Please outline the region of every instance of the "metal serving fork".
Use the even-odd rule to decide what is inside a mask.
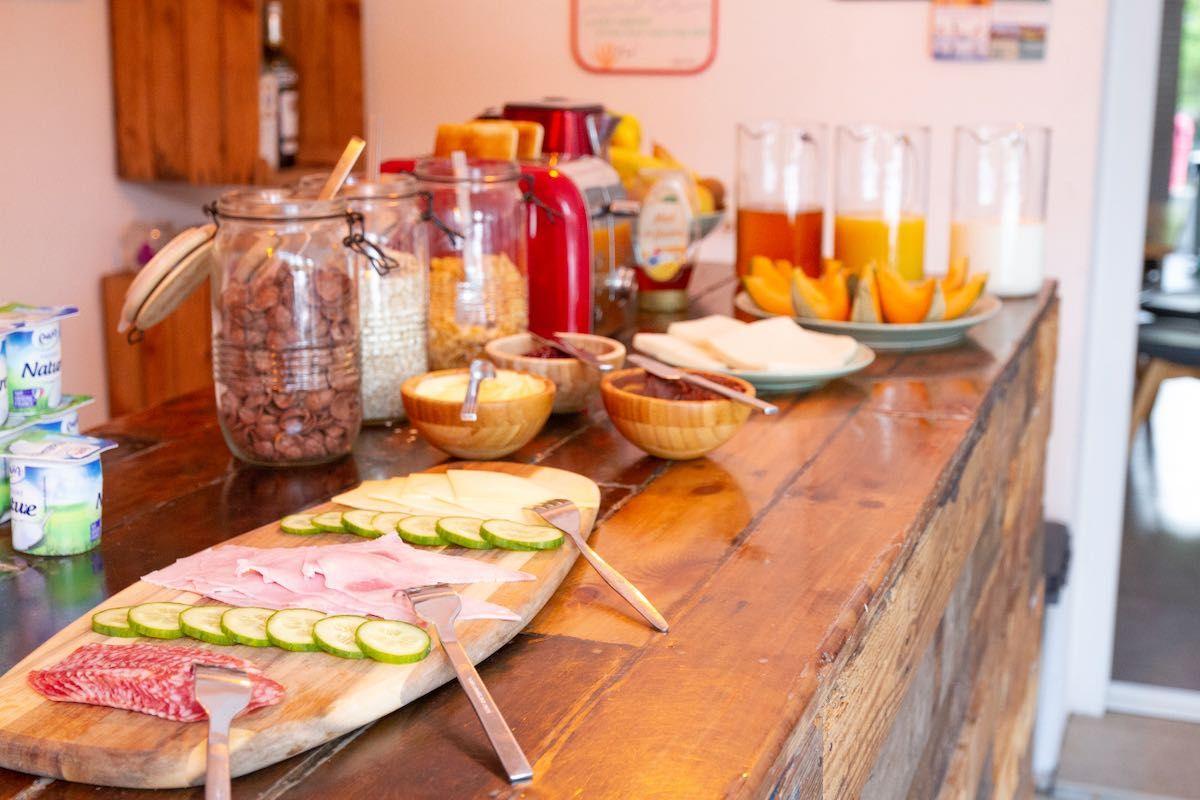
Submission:
[[[668,622],[639,589],[638,589],[590,547],[581,533],[581,516],[578,508],[569,500],[555,499],[531,509],[553,526],[569,536],[589,563],[611,587],[637,610],[652,626],[664,633],[668,631]]]
[[[510,782],[514,783],[531,779],[534,771],[456,635],[454,624],[461,610],[461,598],[451,589],[442,585],[405,590],[417,615],[435,628],[442,647],[456,673],[457,678],[482,724],[486,734],[502,764]]]
[[[193,667],[194,681],[194,695],[197,702],[207,712],[209,723],[207,746],[207,760],[205,790],[205,800],[231,800],[231,790],[229,736],[232,719],[249,704],[252,692],[251,680],[247,673],[233,668],[195,663]]]

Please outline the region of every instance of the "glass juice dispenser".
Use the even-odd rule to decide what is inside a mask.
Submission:
[[[834,257],[855,273],[870,263],[890,266],[910,281],[923,278],[925,227],[928,200],[929,128],[921,126],[885,126],[874,124],[854,124],[838,127],[836,149],[836,187],[834,237]]]
[[[788,260],[814,278],[821,273],[824,183],[823,159],[827,134],[825,126],[814,123],[790,123],[779,121],[739,124],[737,132],[737,177],[736,186],[737,268],[739,276],[748,273],[753,256]]]
[[[1041,286],[1044,275],[1044,238],[1050,133],[1048,128],[1016,124],[965,126],[956,127],[952,218],[950,248],[950,259],[966,258],[971,272],[988,272],[988,290],[1002,297],[1032,296]]]

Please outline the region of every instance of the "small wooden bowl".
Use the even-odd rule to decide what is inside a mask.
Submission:
[[[506,401],[479,402],[476,422],[460,420],[461,403],[419,396],[415,389],[422,381],[432,377],[468,371],[464,368],[431,372],[410,378],[401,387],[402,401],[410,421],[431,444],[459,458],[478,460],[489,460],[504,457],[524,446],[541,430],[550,415],[555,393],[555,384],[541,375],[533,375],[541,385],[541,391]]]
[[[729,440],[752,412],[749,406],[730,400],[669,400],[650,397],[631,391],[627,387],[642,385],[646,373],[639,368],[613,372],[603,378],[600,387],[604,405],[617,430],[633,444],[652,455],[675,460],[685,460],[702,456]],[[754,386],[742,379],[695,370],[687,370],[738,389],[749,396],[755,396]]]
[[[528,332],[492,340],[486,346],[486,353],[496,366],[543,376],[554,382],[557,392],[554,402],[553,413],[577,412],[585,408],[600,383],[600,372],[573,358],[534,358],[523,355],[536,348]],[[610,364],[617,370],[624,364],[626,349],[620,342],[602,336],[580,333],[562,333],[561,337],[569,343],[585,351],[596,354],[602,363]]]

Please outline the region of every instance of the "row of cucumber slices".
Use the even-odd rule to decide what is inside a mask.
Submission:
[[[92,630],[103,635],[130,638],[140,636],[162,639],[177,639],[185,636],[211,644],[222,645],[240,644],[257,647],[273,646],[290,651],[323,651],[342,658],[355,659],[369,658],[385,663],[400,664],[421,661],[430,652],[431,642],[429,635],[419,627],[402,621],[374,619],[355,615],[329,615],[309,609],[271,609],[217,605],[197,606],[173,602],[151,602],[135,606],[106,609],[92,616]]]
[[[289,534],[307,535],[325,532],[351,533],[372,539],[394,532],[410,544],[428,546],[456,545],[473,549],[544,550],[558,548],[563,544],[563,533],[554,527],[494,519],[485,520],[465,517],[441,517],[405,514],[397,512],[377,512],[357,509],[344,512],[332,511],[315,514],[297,514],[288,516],[281,521],[282,530]]]

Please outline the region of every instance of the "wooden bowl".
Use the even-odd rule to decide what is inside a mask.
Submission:
[[[486,345],[486,353],[497,367],[536,374],[550,379],[555,385],[557,391],[554,402],[553,413],[577,412],[585,408],[600,384],[600,372],[573,358],[534,358],[522,355],[536,348],[527,332],[493,340]],[[626,354],[626,348],[618,341],[597,335],[578,333],[565,333],[560,336],[570,344],[597,355],[602,363],[611,364],[616,370],[623,366]]]
[[[604,405],[617,430],[633,444],[652,455],[675,460],[685,460],[702,456],[729,440],[752,412],[749,406],[730,400],[670,400],[650,397],[628,390],[643,383],[645,374],[641,368],[616,371],[604,377],[600,387]],[[738,389],[751,396],[755,395],[754,386],[739,378],[695,370],[687,370]]]
[[[415,390],[424,379],[455,373],[467,373],[467,368],[431,372],[410,378],[401,387],[402,401],[410,421],[432,445],[462,459],[489,460],[508,455],[524,446],[541,430],[550,415],[555,395],[555,384],[543,376],[533,375],[542,386],[538,392],[509,400],[479,403],[476,422],[468,422],[460,419],[461,403],[419,396]]]

